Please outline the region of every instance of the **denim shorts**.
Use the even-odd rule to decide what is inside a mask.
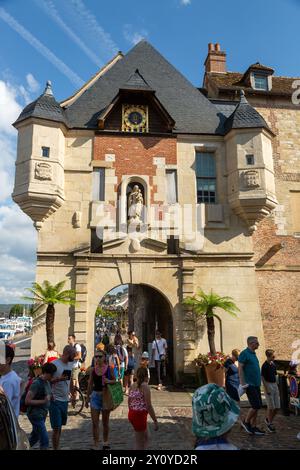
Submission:
[[[49,414],[51,427],[53,429],[60,428],[64,425],[66,425],[67,421],[68,401],[63,401],[55,400],[50,402]]]
[[[90,402],[90,407],[96,410],[101,411],[103,407],[103,396],[102,392],[99,392],[93,391],[91,395]]]

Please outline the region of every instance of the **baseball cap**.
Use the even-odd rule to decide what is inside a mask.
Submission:
[[[192,422],[192,431],[197,437],[210,438],[218,437],[229,431],[238,419],[240,411],[234,400],[232,400],[222,387],[220,387],[215,384],[207,384],[197,389],[194,394],[192,400],[193,417]]]
[[[149,358],[149,353],[145,351],[146,352],[143,352],[141,357],[144,358],[150,359]]]

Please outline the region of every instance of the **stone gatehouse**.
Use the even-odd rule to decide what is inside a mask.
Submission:
[[[198,352],[208,352],[205,325],[182,307],[182,299],[202,289],[233,297],[241,311],[237,319],[218,311],[216,345],[226,351],[244,347],[247,336],[256,334],[260,339],[262,355],[264,346],[273,347],[284,357],[292,355],[292,344],[299,336],[299,302],[288,295],[282,273],[287,273],[299,295],[299,220],[300,127],[285,122],[284,115],[300,120],[299,108],[289,102],[293,85],[284,83],[285,94],[281,95],[273,69],[255,64],[243,75],[226,72],[226,55],[218,45],[209,45],[203,88],[196,88],[146,41],[142,41],[125,55],[119,53],[74,95],[59,104],[55,99],[50,81],[42,95],[24,109],[14,125],[18,130],[18,151],[13,199],[32,219],[38,232],[36,282],[47,280],[53,283],[66,280],[66,288],[76,289],[76,308],[56,305],[55,337],[59,350],[65,344],[67,335],[74,332],[79,342],[85,342],[90,356],[94,346],[94,319],[97,306],[108,291],[122,284],[131,286],[131,307],[134,311],[134,328],[144,343],[152,339],[156,322],[171,345],[170,357],[174,381],[182,381],[184,374],[193,373],[192,362]],[[42,314],[35,322],[32,344],[32,355],[45,350],[44,318]],[[294,324],[273,304],[271,291],[276,288],[276,297],[286,296],[286,308]],[[136,187],[141,196],[142,208],[129,202]],[[285,329],[291,331],[288,339],[281,333]],[[272,91],[272,79],[277,92]]]

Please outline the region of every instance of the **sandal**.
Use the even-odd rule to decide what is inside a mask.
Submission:
[[[103,445],[102,450],[110,450],[110,445]]]

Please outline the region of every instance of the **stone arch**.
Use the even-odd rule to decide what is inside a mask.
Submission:
[[[177,323],[178,315],[178,311],[177,284],[172,274],[169,278],[174,282],[173,286],[165,289],[161,282],[149,278],[150,267],[146,270],[143,262],[141,262],[141,269],[137,268],[134,276],[130,275],[130,270],[121,276],[122,281],[120,283],[120,277],[115,266],[105,267],[105,272],[101,269],[90,268],[93,272],[90,278],[88,294],[89,299],[87,313],[87,342],[89,345],[94,344],[94,321],[96,309],[100,301],[109,291],[122,284],[135,285],[144,296],[152,290],[153,294],[149,303],[145,302],[145,315],[138,328],[134,324],[134,329],[138,331],[144,341],[144,348],[146,342],[145,335],[149,343],[153,340],[155,331],[154,322],[150,322],[151,308],[149,307],[151,300],[155,301],[157,305],[161,306],[157,313],[161,312],[161,316],[158,320],[158,326],[168,338],[170,350],[170,357],[171,365],[169,369],[171,381],[175,380],[176,367],[180,361],[178,349],[179,345],[178,340],[178,327]]]

